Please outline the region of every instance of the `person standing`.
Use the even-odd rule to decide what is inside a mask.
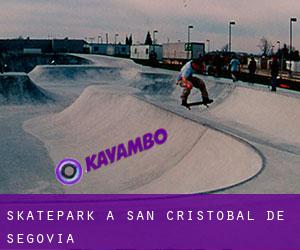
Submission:
[[[240,70],[240,62],[236,56],[233,56],[232,60],[230,62],[230,66],[231,74],[233,81],[234,82],[238,81],[238,78]]]
[[[248,67],[249,73],[249,78],[250,82],[254,82],[254,79],[257,68],[257,65],[255,60],[253,56],[252,55],[251,60]]]
[[[215,75],[215,77],[219,77],[221,76],[222,68],[222,61],[221,56],[217,54],[214,59]]]
[[[279,64],[278,60],[276,56],[274,56],[272,57],[271,68],[271,91],[276,91],[277,85],[277,78],[279,74]]]

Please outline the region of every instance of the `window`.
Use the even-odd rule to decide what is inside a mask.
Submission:
[[[122,52],[125,52],[126,51],[125,47],[122,47]]]
[[[137,48],[135,48],[134,53],[135,54],[137,54]]]
[[[147,47],[146,52],[147,56],[149,53],[149,49]]]
[[[98,47],[94,47],[94,52],[98,52],[99,50],[99,48]]]

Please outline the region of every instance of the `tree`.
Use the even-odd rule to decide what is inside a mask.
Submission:
[[[128,45],[132,45],[133,44],[133,40],[132,35],[131,33],[130,36],[128,40]]]
[[[150,32],[148,30],[147,36],[146,34],[145,45],[152,45],[152,40]]]
[[[263,56],[267,56],[271,53],[272,47],[273,46],[271,42],[269,41],[264,37],[263,36],[260,40],[260,44],[257,46],[259,47],[261,51]]]
[[[229,45],[227,44],[225,45],[221,48],[221,51],[226,52],[230,51],[229,50]]]

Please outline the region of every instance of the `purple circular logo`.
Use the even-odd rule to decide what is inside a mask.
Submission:
[[[81,165],[78,161],[74,159],[69,158],[61,161],[57,166],[55,171],[56,173],[56,177],[60,183],[61,182],[64,185],[73,185],[79,182],[82,176],[83,172]]]

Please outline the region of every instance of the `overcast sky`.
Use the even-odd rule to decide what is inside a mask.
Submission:
[[[300,0],[294,0],[8,0],[0,0],[0,38],[12,38],[20,36],[38,38],[45,38],[49,36],[59,38],[67,37],[74,38],[96,37],[101,34],[104,38],[107,31],[110,35],[110,41],[114,42],[114,34],[119,33],[119,40],[124,41],[126,34],[133,34],[134,42],[144,42],[146,32],[156,30],[160,31],[157,35],[158,41],[162,43],[168,41],[187,40],[187,26],[190,24],[194,26],[191,35],[193,41],[200,41],[211,40],[211,49],[219,49],[228,43],[228,24],[229,20],[235,20],[237,25],[233,27],[233,50],[242,51],[258,52],[259,39],[264,36],[275,44],[279,40],[283,43],[289,43],[289,18],[293,16],[300,18]],[[294,24],[294,44],[300,50],[300,21]]]

